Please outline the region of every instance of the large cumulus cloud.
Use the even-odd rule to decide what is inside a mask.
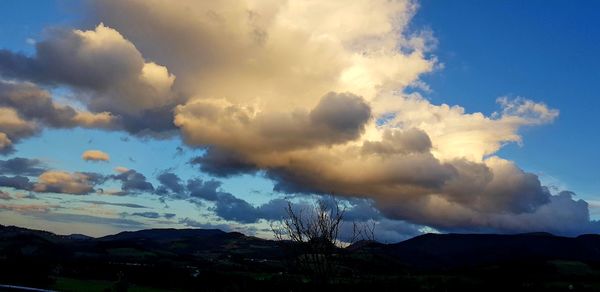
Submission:
[[[358,22],[368,19],[383,25],[370,28],[341,30],[336,26],[329,26],[330,17],[344,15],[367,3],[359,3],[350,8],[346,5],[290,2],[272,6],[234,0],[236,9],[224,11],[221,6],[191,5],[191,15],[209,13],[219,16],[196,21],[172,7],[164,13],[148,10],[149,4],[133,1],[126,4],[100,4],[101,7],[137,8],[176,27],[186,24],[186,29],[199,32],[196,39],[179,42],[179,35],[172,36],[174,49],[185,51],[205,40],[212,40],[215,35],[232,35],[236,37],[227,47],[217,41],[201,46],[212,58],[209,66],[184,63],[176,56],[164,56],[155,50],[149,49],[154,57],[160,59],[182,79],[182,90],[191,92],[193,97],[175,109],[175,121],[188,144],[207,148],[206,154],[194,160],[205,171],[220,176],[263,170],[276,182],[275,189],[282,192],[328,193],[372,198],[385,216],[449,230],[455,227],[503,229],[503,215],[532,214],[530,219],[522,221],[523,229],[536,229],[535,224],[548,219],[535,212],[555,199],[540,183],[537,176],[523,171],[509,161],[493,156],[506,142],[520,142],[519,128],[552,122],[559,115],[557,110],[523,98],[499,98],[500,111],[488,116],[480,113],[468,113],[460,106],[434,105],[417,93],[406,94],[406,87],[417,82],[420,75],[433,70],[436,60],[427,55],[427,36],[403,34],[414,7],[408,2],[377,2],[373,4],[376,15],[362,15]],[[150,24],[159,32],[150,36],[141,36],[132,31],[144,19],[126,20],[101,9],[101,16],[142,44],[151,43],[166,29],[158,24]],[[271,67],[262,71],[238,56],[228,55],[229,51],[251,56],[252,60]],[[281,37],[282,30],[297,35],[303,44]],[[319,63],[309,62],[297,54],[310,54]],[[355,18],[337,19],[353,28]],[[241,15],[242,9],[253,11],[253,20]],[[304,82],[306,89],[300,90],[288,81]],[[307,16],[306,12],[319,10],[333,13]],[[225,20],[234,22],[237,26],[215,26]],[[283,47],[284,43],[304,49],[290,50]],[[322,51],[312,51],[310,46],[322,46]],[[270,74],[273,79],[260,79],[261,74]],[[256,39],[256,28],[261,32],[260,43]],[[275,52],[279,55],[265,56],[261,52]],[[195,77],[194,82],[186,83],[188,77]],[[281,61],[280,55],[288,57],[287,61]],[[296,19],[293,23],[281,19]]]
[[[265,1],[243,0],[213,1],[183,1],[178,5],[159,0],[91,1],[96,26],[90,30],[62,29],[53,31],[37,45],[35,55],[27,56],[7,51],[0,51],[0,74],[6,78],[24,80],[50,86],[69,86],[87,109],[78,116],[110,115],[113,128],[125,129],[131,133],[161,135],[178,129],[187,145],[206,149],[205,154],[193,160],[203,171],[218,177],[255,172],[273,180],[277,191],[288,193],[331,193],[349,198],[367,198],[381,213],[382,218],[404,220],[444,230],[487,230],[505,232],[543,229],[564,233],[591,230],[598,224],[590,221],[585,203],[566,193],[552,195],[540,182],[537,176],[522,170],[512,162],[495,155],[505,143],[521,143],[520,128],[553,122],[560,113],[546,105],[523,98],[498,98],[499,110],[493,114],[470,113],[460,106],[438,105],[410,89],[422,83],[420,77],[435,70],[439,62],[430,52],[436,41],[429,32],[409,30],[409,24],[417,5],[411,1]],[[123,190],[135,192],[186,193],[214,203],[216,214],[242,222],[255,222],[263,216],[260,208],[202,181],[184,183],[174,175],[164,173],[158,178],[161,185],[157,190],[141,173],[127,171],[110,178],[123,182]],[[32,115],[49,123],[58,123],[56,118],[39,113],[29,115],[16,104],[2,103],[5,118],[0,121],[0,146],[8,150],[15,141],[35,132]],[[563,223],[560,228],[549,223],[557,220]]]

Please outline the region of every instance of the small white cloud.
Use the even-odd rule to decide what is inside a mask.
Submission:
[[[88,161],[109,161],[110,159],[109,155],[106,153],[99,150],[86,150],[82,155],[82,159]]]
[[[130,170],[131,169],[121,166],[117,166],[114,170],[115,172],[120,173],[124,173]]]

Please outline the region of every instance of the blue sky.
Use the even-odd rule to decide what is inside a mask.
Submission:
[[[129,229],[153,227],[218,227],[243,230],[267,236],[266,228],[274,215],[263,213],[284,197],[301,203],[314,198],[310,194],[334,193],[348,199],[355,211],[368,210],[383,228],[411,229],[413,233],[398,233],[388,240],[399,240],[425,230],[483,232],[553,231],[570,235],[596,228],[543,229],[561,218],[546,218],[545,207],[583,211],[570,206],[582,198],[589,203],[592,227],[600,216],[600,179],[596,112],[600,105],[597,90],[600,78],[600,20],[595,15],[600,3],[592,1],[421,1],[413,2],[419,5],[414,16],[402,5],[388,10],[384,1],[367,16],[357,15],[354,30],[329,30],[327,19],[291,10],[278,11],[294,24],[259,24],[275,45],[267,54],[250,50],[237,52],[236,31],[224,24],[202,28],[197,15],[181,15],[182,23],[200,26],[189,30],[192,36],[213,29],[220,38],[192,40],[178,38],[178,18],[160,14],[160,0],[129,10],[114,3],[51,1],[0,1],[0,47],[11,56],[24,54],[37,63],[36,43],[51,43],[62,36],[51,32],[54,27],[69,32],[79,28],[94,36],[105,32],[115,44],[131,44],[134,52],[126,57],[118,56],[124,49],[115,45],[115,60],[140,55],[146,67],[157,66],[156,84],[169,84],[169,93],[155,98],[160,102],[168,98],[177,128],[160,138],[131,130],[127,124],[147,119],[131,112],[148,106],[147,97],[116,84],[112,91],[49,75],[40,77],[32,73],[4,73],[0,59],[0,77],[11,82],[31,82],[50,93],[52,101],[95,114],[106,112],[126,122],[103,129],[85,129],[80,127],[52,128],[34,117],[44,131],[18,140],[14,151],[0,160],[18,157],[41,160],[48,169],[79,173],[99,173],[108,178],[89,195],[75,196],[58,192],[36,191],[31,199],[8,187],[1,189],[16,198],[0,204],[0,222],[52,230],[61,233],[77,232],[98,235]],[[414,181],[428,185],[376,185],[372,172],[387,178],[385,167],[352,171],[330,171],[332,163],[355,167],[372,160],[356,161],[344,158],[346,146],[378,137],[385,143],[385,131],[398,131],[398,140],[426,136],[425,149],[398,151],[403,155],[396,166],[417,158],[417,174],[394,178],[402,183]],[[497,192],[485,186],[466,195],[505,196],[487,205],[471,205],[454,196],[455,188],[444,189],[454,181],[446,176],[446,166],[463,176],[460,152],[445,139],[454,135],[468,146],[480,145],[470,137],[472,131],[481,139],[483,156],[463,159],[490,169],[490,178],[514,171],[514,188]],[[120,191],[122,181],[112,178],[120,166],[144,175],[156,190],[163,184],[157,177],[166,172],[176,174],[182,186],[193,179],[220,181],[215,200],[207,194],[191,199],[193,191],[186,189],[186,199],[142,192],[110,197],[97,190]],[[327,85],[328,74],[337,74],[318,62],[286,65],[297,59],[318,60],[324,63],[356,53],[353,46],[378,52],[377,44],[358,34],[364,29],[373,36],[397,43],[403,49],[382,49],[393,61],[365,53],[355,65],[392,68],[367,77],[363,87],[357,84]],[[410,192],[427,188],[420,196],[442,197],[459,210],[471,209],[482,222],[501,222],[462,227],[453,207],[447,210],[448,218],[431,215],[430,205],[415,213],[396,206],[417,196]],[[418,103],[431,109],[414,110],[409,97],[397,111],[379,117],[394,117],[376,126],[362,118],[363,98],[370,117],[378,118],[384,88],[393,88],[409,95],[416,81],[425,83],[429,90],[417,90]],[[305,132],[315,125],[302,123],[301,113],[322,107],[325,118],[355,117],[357,122],[342,120],[358,127],[355,132],[336,138],[346,125],[334,133]],[[275,131],[266,136],[252,136],[256,128],[233,128],[227,115],[234,109],[250,116],[273,112],[258,121],[279,121],[255,132]],[[401,115],[416,116],[430,110],[434,116],[446,113],[442,104],[464,107],[465,114],[432,127],[429,120],[401,119]],[[383,33],[376,28],[390,10],[408,20],[401,36]],[[191,164],[192,159],[211,156],[205,147],[237,154],[237,160],[215,166],[208,160]],[[157,219],[134,215],[134,210],[123,206],[89,203],[94,200],[116,204],[139,204],[160,215]],[[232,72],[226,62],[200,63],[202,52],[236,63],[239,55],[252,54]],[[81,159],[82,152],[95,148],[110,155],[110,161],[89,162]],[[277,32],[292,28],[299,38],[307,34],[308,44],[278,38]],[[133,109],[124,109],[112,95],[115,91],[131,93]],[[157,5],[155,27],[145,30],[145,6]],[[526,212],[536,214],[539,225],[506,225],[504,220],[519,222]],[[201,105],[209,99],[214,128],[204,125]],[[337,2],[331,17],[351,16],[355,11]],[[518,113],[504,113],[496,100],[507,96]],[[553,192],[549,194],[537,186],[531,191],[528,172]],[[568,189],[577,195],[561,206],[560,192]],[[51,211],[30,211],[20,207],[49,204]],[[300,69],[311,74],[287,76],[287,66]],[[86,222],[90,205],[96,209],[90,214],[109,221]],[[233,174],[201,169],[205,167],[235,168]],[[508,171],[503,163],[487,157],[499,157],[519,167]],[[480,113],[492,122],[470,120],[469,113]],[[319,100],[305,97],[299,90],[325,95]],[[217,111],[221,103],[221,94],[230,109]],[[433,48],[421,48],[419,41],[435,43]],[[388,172],[405,176],[402,168],[391,168]],[[353,186],[345,177],[369,183]],[[335,68],[354,59],[326,64]],[[436,129],[456,129],[458,133],[439,133]],[[95,104],[92,99],[106,99],[112,104]],[[254,214],[253,222],[237,212]],[[78,214],[80,223],[63,214]],[[224,10],[224,20],[237,10]],[[397,140],[399,147],[417,145]],[[440,168],[430,169],[430,156]],[[204,50],[203,44],[213,42],[215,47]],[[159,34],[176,28],[173,36]],[[281,121],[288,112],[296,118]],[[201,52],[185,60],[183,54]],[[520,135],[522,143],[515,143],[513,135]],[[532,210],[519,209],[525,205],[537,206]],[[93,60],[100,70],[104,70],[101,61]],[[366,90],[375,81],[376,92]],[[175,219],[161,216],[168,213],[176,214]],[[212,8],[218,16],[223,7]],[[340,41],[338,46],[322,39]],[[194,78],[205,87],[196,88]],[[311,52],[312,41],[319,49]],[[322,157],[318,164],[310,157]],[[315,167],[308,174],[305,165]],[[123,9],[122,15],[109,12]],[[341,51],[324,57],[325,52]],[[335,97],[326,93],[337,90]],[[100,22],[107,26],[102,32]]]

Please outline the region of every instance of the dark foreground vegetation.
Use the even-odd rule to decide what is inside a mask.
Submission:
[[[345,248],[335,248],[328,262],[332,272],[326,279],[315,278],[297,265],[299,257],[307,256],[293,252],[295,243],[265,240],[233,232],[228,233],[218,230],[182,229],[157,229],[121,233],[100,238],[92,238],[80,235],[60,236],[47,232],[0,226],[0,283],[65,291],[305,291],[463,291],[468,290],[491,291],[539,290],[574,291],[600,291],[600,235],[585,235],[574,238],[560,237],[542,233],[511,235],[428,234],[395,244],[385,244],[369,241],[361,241]]]

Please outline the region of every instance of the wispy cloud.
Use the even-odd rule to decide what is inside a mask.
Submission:
[[[92,200],[82,200],[79,202],[87,203],[95,205],[104,205],[131,208],[143,209],[150,208],[145,206],[133,203],[118,203],[102,201]]]

